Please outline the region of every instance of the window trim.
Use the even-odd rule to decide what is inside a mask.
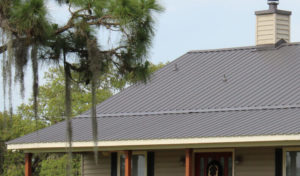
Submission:
[[[284,147],[286,148],[282,148],[282,152],[283,150],[282,155],[283,155],[282,158],[283,162],[282,160],[282,176],[286,176],[286,152],[300,152],[300,147]]]
[[[148,176],[147,175],[148,158],[147,153],[148,155],[147,151],[132,151],[132,155],[144,155],[145,157],[145,171],[144,176]],[[120,156],[125,154],[124,153],[123,151],[119,151],[117,157],[118,155],[117,162],[117,176],[120,176]]]

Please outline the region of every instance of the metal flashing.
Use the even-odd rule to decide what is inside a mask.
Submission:
[[[256,10],[255,15],[261,15],[274,14],[289,15],[293,14],[292,13],[291,11],[287,11],[275,9],[271,9],[267,10],[257,11]]]

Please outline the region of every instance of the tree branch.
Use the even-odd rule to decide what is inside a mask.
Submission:
[[[98,19],[94,16],[88,15],[79,14],[82,12],[89,9],[86,8],[83,8],[73,12],[70,10],[70,12],[72,15],[70,19],[68,20],[67,24],[62,27],[58,28],[55,32],[55,36],[56,35],[60,34],[74,27],[75,26],[73,22],[74,19],[78,17],[80,17],[84,18],[88,21],[90,20],[92,21],[86,23],[89,25],[104,25],[107,29],[111,29],[111,27],[119,26],[120,24],[121,23],[113,22],[108,22],[109,18],[111,20],[114,18],[110,15],[106,15]],[[3,44],[5,45],[0,46],[0,54],[6,51],[7,49],[7,44]],[[20,41],[20,39],[14,39],[13,42],[13,48],[17,42],[21,42]],[[22,38],[21,40],[28,40],[28,38]],[[98,20],[95,20],[96,19]]]

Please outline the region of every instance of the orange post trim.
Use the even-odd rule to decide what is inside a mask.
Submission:
[[[123,152],[125,153],[125,176],[131,176],[131,165],[132,151],[127,151]]]
[[[25,156],[25,176],[32,176],[32,170],[31,166],[32,154],[30,153],[26,153]]]
[[[185,176],[192,176],[192,156],[193,150],[191,149],[186,149],[185,164]]]

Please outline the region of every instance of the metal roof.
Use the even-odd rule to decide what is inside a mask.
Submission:
[[[288,105],[300,104],[300,44],[284,44],[277,49],[264,49],[253,47],[225,49],[219,50],[193,51],[186,54],[174,61],[155,73],[147,84],[140,84],[132,86],[119,93],[98,105],[97,110],[98,114],[132,113],[135,112],[156,112],[177,110],[214,109],[234,108]],[[85,116],[90,114],[89,111],[81,115]],[[176,64],[177,70],[173,71]]]
[[[292,108],[288,109],[257,110],[235,111],[214,112],[200,113],[186,113],[168,114],[146,115],[130,116],[108,117],[98,117],[98,139],[102,141],[136,140],[157,139],[189,138],[212,137],[246,136],[296,134],[300,134],[300,119],[299,121],[300,108]],[[7,144],[31,143],[66,142],[66,122],[62,122],[57,124],[14,140]],[[73,141],[80,142],[93,141],[92,132],[91,119],[86,117],[81,118],[76,118],[72,120],[73,128]]]
[[[150,139],[181,138],[208,137],[243,136],[264,135],[300,134],[300,43],[283,44],[277,48],[246,47],[215,50],[191,51],[170,63],[155,73],[147,84],[140,84],[134,85],[115,95],[97,106],[99,136],[99,140],[127,140]],[[49,142],[59,142],[66,141],[66,123],[62,122],[52,126],[9,142],[9,144]],[[73,141],[92,141],[92,130],[89,110],[73,120]]]

